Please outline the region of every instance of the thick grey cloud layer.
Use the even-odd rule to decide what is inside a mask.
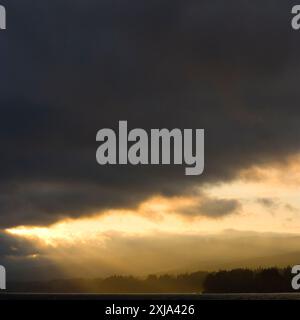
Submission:
[[[0,108],[1,169],[0,192],[0,227],[28,224],[47,224],[66,216],[77,216],[112,207],[135,206],[143,199],[156,193],[171,195],[187,192],[196,184],[233,178],[239,169],[254,164],[281,160],[284,156],[299,151],[300,121],[298,80],[299,70],[299,33],[292,31],[290,24],[292,1],[282,0],[247,1],[145,0],[62,1],[2,0],[8,12],[8,30],[0,34]],[[198,177],[185,177],[182,167],[101,167],[96,164],[95,155],[97,144],[95,140],[96,132],[103,127],[116,127],[119,120],[129,120],[129,127],[158,128],[206,128],[206,162],[205,175]]]

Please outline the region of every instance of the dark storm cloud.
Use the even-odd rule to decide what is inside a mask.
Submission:
[[[0,225],[4,227],[26,224],[47,224],[66,216],[77,216],[107,208],[133,206],[153,194],[175,195],[189,191],[195,184],[232,179],[242,167],[271,161],[280,161],[284,156],[299,151],[299,122],[300,118],[298,80],[299,69],[299,34],[290,27],[292,1],[281,0],[247,1],[145,0],[61,1],[3,0],[8,16],[8,30],[0,33],[0,107],[1,170],[0,191]],[[185,177],[182,167],[101,167],[96,164],[95,155],[97,145],[95,141],[96,132],[103,127],[116,127],[119,120],[129,120],[129,127],[158,128],[206,128],[206,162],[205,175],[198,177]]]

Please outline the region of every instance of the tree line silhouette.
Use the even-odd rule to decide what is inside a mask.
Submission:
[[[203,284],[204,292],[209,293],[274,293],[293,292],[291,284],[292,276],[291,271],[291,267],[280,269],[274,267],[274,268],[252,270],[248,269],[236,269],[228,271],[221,271],[208,274]]]

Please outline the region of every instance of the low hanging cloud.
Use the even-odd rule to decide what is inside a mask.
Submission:
[[[257,202],[264,207],[271,210],[274,209],[278,209],[280,205],[280,203],[277,199],[269,198],[260,198],[256,200],[258,201]]]
[[[8,233],[0,231],[0,239],[1,237],[0,246],[0,265],[6,259],[11,258],[9,257],[18,258],[25,258],[32,255],[39,253],[39,250],[33,247],[31,242],[23,238],[14,237],[14,236],[8,234]]]
[[[199,208],[201,213],[206,216],[215,218],[222,217],[235,213],[241,208],[241,205],[238,200],[217,199],[216,200],[212,199],[210,199],[201,204],[200,208]]]
[[[179,208],[176,212],[177,214],[182,215],[186,217],[198,217],[202,216],[207,217],[213,219],[222,218],[233,214],[237,214],[241,212],[242,208],[242,204],[238,200],[234,199],[220,199],[207,197],[203,196],[201,200],[196,201],[196,203],[189,206]]]
[[[243,1],[179,0],[133,0],[129,2],[118,0],[34,1],[2,0],[8,12],[9,28],[1,34],[0,71],[0,135],[1,139],[0,228],[22,225],[47,225],[66,217],[77,217],[111,208],[134,207],[154,195],[172,196],[190,194],[195,186],[234,179],[240,170],[250,166],[280,161],[300,150],[300,119],[298,78],[300,67],[299,56],[300,50],[299,35],[290,28],[290,10],[293,2],[285,0]],[[205,146],[205,173],[199,177],[186,177],[179,166],[146,166],[140,167],[122,166],[100,167],[95,160],[96,145],[95,136],[100,128],[116,128],[119,120],[127,120],[130,128],[202,128],[206,129]],[[239,209],[235,201],[219,200],[204,204],[199,212],[214,217],[225,216]]]

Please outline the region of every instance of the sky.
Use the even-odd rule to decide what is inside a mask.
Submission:
[[[6,265],[13,279],[77,277],[83,274],[88,277],[122,274],[144,275],[149,273],[176,272],[204,269],[211,270],[233,266],[296,262],[300,242],[299,193],[300,173],[300,119],[298,79],[299,71],[299,34],[291,29],[291,11],[294,1],[280,0],[230,0],[225,2],[218,0],[127,0],[71,0],[33,1],[1,0],[7,11],[7,30],[0,33],[0,137],[2,150],[0,160],[0,264]],[[100,128],[117,128],[119,120],[127,120],[129,128],[205,129],[205,170],[202,176],[185,176],[182,166],[98,166],[95,156],[97,148],[96,133]]]

